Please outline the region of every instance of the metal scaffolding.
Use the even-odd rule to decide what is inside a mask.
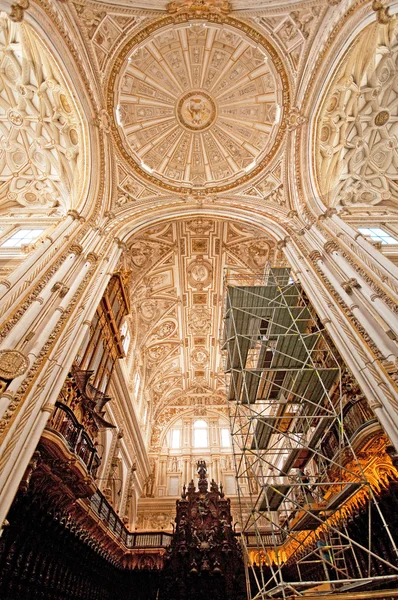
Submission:
[[[293,595],[301,595],[317,585],[319,590],[340,592],[366,588],[367,584],[379,580],[384,583],[397,579],[398,568],[372,551],[372,523],[369,517],[366,547],[351,538],[343,523],[357,499],[374,503],[395,553],[396,547],[352,446],[344,430],[343,413],[342,374],[345,368],[300,284],[292,279],[289,268],[268,266],[261,276],[235,273],[225,276],[225,307],[223,341],[231,428],[242,523],[242,541],[247,553],[251,598],[286,598]],[[374,558],[389,569],[388,575],[372,578],[371,565]],[[316,569],[318,573],[316,582],[310,575]],[[348,568],[348,564],[355,566],[355,574]]]

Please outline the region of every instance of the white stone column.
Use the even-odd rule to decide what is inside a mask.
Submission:
[[[95,264],[95,268],[79,300],[68,318],[71,328],[64,328],[49,355],[43,358],[40,373],[23,399],[16,416],[4,439],[0,449],[0,523],[5,518],[30,458],[38,443],[49,416],[49,406],[54,404],[85,332],[82,324],[91,320],[120,255],[121,249],[115,244],[106,257]],[[93,254],[83,263],[80,271],[67,294],[62,300],[45,330],[31,341],[30,353],[33,358],[40,356],[41,347],[47,342],[72,297],[91,266],[95,258]],[[5,395],[9,403],[13,392],[17,392],[25,377],[24,375],[12,381]]]
[[[76,267],[76,259],[79,253],[79,247],[75,246],[71,253],[68,255],[54,275],[50,279],[38,297],[34,299],[31,304],[8,335],[4,339],[0,346],[1,349],[6,348],[12,348],[17,346],[26,334],[28,329],[39,315],[43,316],[47,309],[46,305],[49,300],[58,290],[65,296],[68,289],[63,283],[64,276],[74,267]]]
[[[48,267],[48,258],[46,261],[46,256],[53,246],[56,248],[60,246],[64,235],[73,236],[76,230],[84,219],[77,214],[76,211],[69,211],[67,216],[57,227],[50,236],[46,236],[38,248],[34,251],[9,275],[7,279],[0,282],[0,297],[4,303],[6,298],[14,293],[20,285],[26,289],[30,279],[32,284],[35,278],[40,279],[41,274],[38,268],[42,260],[43,268]]]
[[[306,293],[347,365],[357,380],[369,403],[394,446],[398,450],[398,416],[396,390],[381,366],[363,342],[361,337],[349,318],[336,303],[334,298],[314,268],[309,257],[310,249],[303,255],[289,237],[280,244],[284,247],[285,254],[295,273],[298,277]],[[341,285],[332,276],[330,283],[340,295]],[[318,250],[318,256],[312,255],[315,261],[323,258]],[[326,277],[330,276],[328,272],[324,271]]]
[[[331,283],[338,294],[345,303],[352,313],[357,319],[368,333],[383,355],[383,359],[387,359],[396,353],[397,348],[393,341],[386,336],[383,331],[378,323],[372,322],[372,316],[367,309],[364,314],[363,306],[359,303],[357,298],[353,298],[348,292],[344,281],[339,281],[336,274],[333,271],[327,259],[319,253],[317,256],[317,261],[324,274]]]

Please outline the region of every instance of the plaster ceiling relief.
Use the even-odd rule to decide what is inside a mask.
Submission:
[[[398,207],[398,28],[395,21],[387,26],[371,25],[361,35],[349,52],[332,81],[317,118],[316,137],[316,151],[318,183],[325,203],[328,207],[389,208]]]
[[[190,398],[187,403],[194,404],[198,389],[205,390],[201,395],[206,397],[206,404],[213,401],[219,404],[224,392],[224,380],[219,335],[222,325],[223,299],[223,275],[225,269],[237,269],[241,272],[262,272],[267,261],[278,263],[279,257],[275,241],[258,229],[248,225],[215,219],[204,215],[181,220],[168,221],[148,227],[130,239],[123,258],[123,266],[131,271],[130,295],[132,308],[132,318],[135,324],[134,353],[136,360],[132,372],[140,365],[140,376],[152,405],[153,424],[157,432],[155,437],[161,435],[157,416],[180,397]]]
[[[4,13],[0,13],[0,182],[1,207],[3,211],[18,210],[24,214],[30,212],[37,216],[47,216],[50,209],[55,214],[63,215],[77,204],[84,181],[84,139],[82,122],[73,98],[58,67],[48,51],[38,40],[29,25],[11,22]]]
[[[109,10],[109,7],[102,7],[95,2],[80,1],[72,2],[77,14],[77,21],[83,27],[90,42],[99,67],[100,71],[105,71],[110,58],[121,39],[125,39],[126,35],[144,22],[148,17],[137,15],[132,15],[131,11],[125,12],[116,10]]]
[[[298,71],[305,50],[309,45],[308,43],[317,29],[317,25],[320,21],[325,10],[324,4],[320,2],[319,6],[309,6],[293,10],[288,7],[280,9],[279,14],[272,16],[255,17],[256,22],[268,32],[273,38],[278,40],[285,52],[293,71]]]
[[[283,136],[289,99],[288,83],[282,62],[269,42],[246,25],[225,16],[225,23],[220,23],[221,17],[206,20],[174,21],[170,16],[140,34],[139,38],[130,40],[115,63],[110,79],[108,108],[114,119],[113,130],[123,157],[140,177],[173,191],[192,190],[221,191],[236,186],[262,170],[275,155]]]

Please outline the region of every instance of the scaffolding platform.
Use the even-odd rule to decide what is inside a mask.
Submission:
[[[259,511],[277,510],[280,506],[291,487],[289,484],[268,484],[264,486],[262,498]]]
[[[271,577],[252,575],[258,586],[257,598],[270,598],[279,590],[283,590],[284,596],[298,595],[315,584],[302,576],[299,582],[284,580],[284,564],[296,560],[306,565],[306,556],[313,556],[315,542],[327,535],[336,559],[342,566],[346,553],[351,552],[353,563],[357,562],[356,549],[373,557],[373,551],[344,536],[344,543],[334,541],[339,538],[339,520],[349,512],[349,503],[362,490],[369,494],[369,485],[343,427],[342,372],[345,368],[300,284],[292,278],[289,268],[267,266],[263,275],[252,275],[235,273],[225,280],[225,310],[222,342],[227,380],[231,434],[235,458],[237,485],[240,498],[243,546],[250,539],[250,549],[257,539],[259,562],[272,571]],[[323,560],[322,548],[315,551],[318,560]],[[325,580],[318,583],[328,585],[328,571],[325,566]],[[339,581],[348,570],[339,567]],[[398,568],[387,564],[398,573]],[[369,571],[358,578],[369,576]]]

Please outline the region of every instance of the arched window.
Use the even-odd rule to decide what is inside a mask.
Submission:
[[[195,448],[199,448],[208,447],[209,443],[208,442],[208,426],[206,422],[202,420],[196,420],[193,425],[193,444]]]

